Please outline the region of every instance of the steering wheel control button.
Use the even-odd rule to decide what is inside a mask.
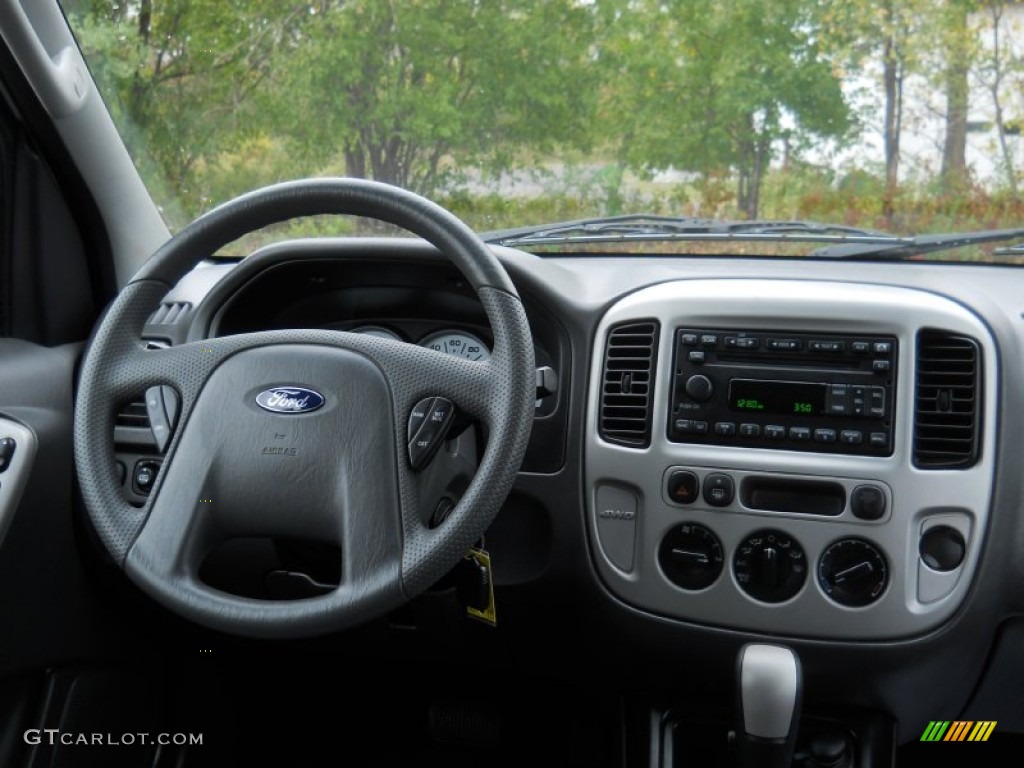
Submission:
[[[636,533],[636,520],[638,512],[638,503],[636,494],[622,487],[607,485],[599,485],[596,491],[596,526],[601,549],[611,563],[624,572],[631,572],[634,566],[634,556]]]
[[[861,607],[869,605],[880,598],[888,583],[888,567],[885,557],[875,545],[865,539],[855,538],[845,538],[832,543],[824,552],[819,561],[817,574],[820,586],[828,597],[841,605],[852,607]]]
[[[172,429],[164,402],[164,394],[163,390],[168,388],[156,386],[148,389],[145,396],[146,410],[157,451],[161,454],[165,452],[171,436]]]
[[[667,486],[668,497],[675,504],[690,504],[699,498],[699,479],[695,473],[685,470],[674,470],[669,475]]]
[[[9,466],[13,458],[16,447],[16,441],[10,437],[5,437],[0,440],[0,472],[4,472]]]
[[[923,535],[919,545],[919,553],[924,563],[933,570],[941,572],[955,571],[962,563],[966,552],[966,544],[962,534],[955,528],[943,524],[929,528]]]
[[[733,569],[736,582],[745,593],[759,601],[767,603],[779,603],[790,599],[796,595],[804,585],[807,574],[807,565],[805,553],[797,541],[782,531],[771,529],[764,529],[751,534],[740,543],[733,558]]]
[[[717,580],[722,572],[724,561],[723,549],[720,541],[710,529],[702,525],[693,523],[686,523],[674,527],[665,534],[659,547],[658,558],[660,566],[667,579],[684,590],[697,591],[707,588]]]
[[[873,485],[860,485],[855,488],[851,494],[850,501],[851,510],[855,517],[864,520],[873,521],[881,519],[885,515],[887,503],[885,494],[881,488]]]
[[[710,473],[705,477],[703,485],[703,496],[706,503],[715,507],[725,507],[731,504],[735,495],[735,487],[732,477],[723,473]]]
[[[415,405],[410,414],[409,425],[410,434],[413,430],[414,423],[418,425],[408,445],[410,463],[413,469],[418,471],[427,465],[437,453],[454,419],[455,409],[452,402],[442,397],[424,398]]]
[[[144,495],[148,495],[152,489],[160,466],[159,462],[148,460],[141,460],[136,463],[134,470],[132,479],[133,483],[133,489],[138,493]]]
[[[436,398],[424,398],[415,405],[411,411],[408,423],[408,435],[407,439],[411,441],[415,436],[426,419],[429,412]]]

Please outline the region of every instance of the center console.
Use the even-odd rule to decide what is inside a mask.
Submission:
[[[962,601],[978,563],[991,493],[994,415],[996,378],[994,345],[983,323],[960,305],[924,291],[876,285],[789,280],[688,280],[660,284],[627,296],[609,309],[599,328],[592,362],[585,477],[593,557],[607,589],[636,608],[683,621],[795,637],[850,640],[898,638],[925,632],[948,618]]]

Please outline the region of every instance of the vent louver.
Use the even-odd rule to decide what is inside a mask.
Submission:
[[[646,447],[650,444],[652,417],[654,382],[659,326],[655,320],[644,320],[616,326],[611,329],[607,337],[603,370],[599,418],[599,433],[608,442],[635,447]]]
[[[925,469],[965,468],[974,464],[978,459],[980,399],[980,350],[977,342],[971,338],[938,331],[927,330],[918,333],[913,459],[915,466]]]
[[[115,427],[131,427],[149,429],[150,423],[145,402],[140,400],[126,404],[118,410],[115,419]]]
[[[160,306],[147,322],[148,325],[174,325],[185,321],[191,309],[191,304],[187,302],[164,302]]]

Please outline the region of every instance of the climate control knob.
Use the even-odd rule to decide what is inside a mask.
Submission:
[[[822,589],[832,600],[844,606],[861,607],[875,602],[883,593],[888,583],[887,563],[884,556],[875,545],[864,539],[850,537],[838,540],[825,549],[818,564],[818,579]]]
[[[721,542],[713,532],[702,524],[686,523],[674,527],[668,531],[662,540],[659,550],[658,557],[661,568],[667,578],[681,588],[693,591],[704,589],[716,581],[722,571],[724,558]]]
[[[755,532],[742,541],[736,551],[733,562],[734,575],[741,589],[753,598],[766,603],[777,603],[790,599],[800,591],[806,579],[807,565],[804,551],[796,540],[782,531],[771,529],[764,529]]]
[[[685,384],[685,393],[693,400],[699,402],[705,402],[711,399],[714,389],[712,382],[706,375],[698,374],[689,377]]]

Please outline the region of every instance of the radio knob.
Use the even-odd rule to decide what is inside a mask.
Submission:
[[[699,402],[705,402],[711,399],[714,390],[712,382],[707,376],[698,374],[690,377],[685,384],[685,393],[693,400]]]

